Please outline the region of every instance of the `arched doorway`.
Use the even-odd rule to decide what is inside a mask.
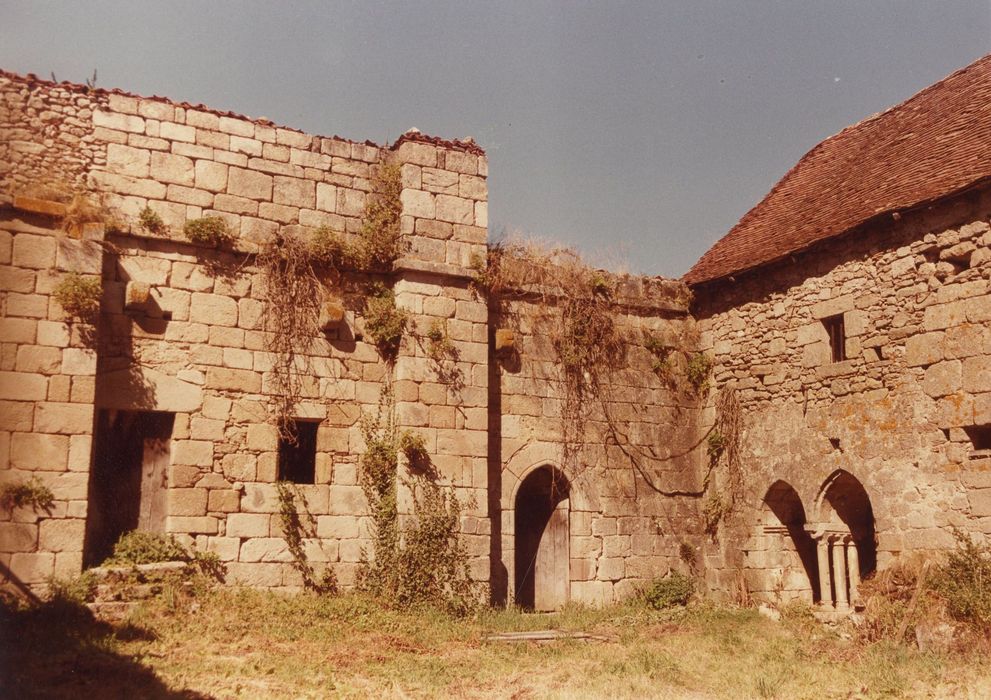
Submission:
[[[763,501],[763,568],[765,572],[765,593],[779,602],[796,599],[811,603],[820,599],[815,541],[806,529],[806,514],[799,495],[793,487],[786,482],[778,480],[768,490]]]
[[[861,580],[875,571],[877,556],[874,515],[869,496],[860,481],[848,472],[839,469],[824,482],[819,501],[819,525],[816,532],[818,561],[823,605],[845,610],[859,603],[858,587]]]
[[[570,484],[561,473],[548,464],[531,472],[520,485],[515,501],[515,602],[523,608],[543,611],[560,609],[567,601],[569,592],[569,498]]]

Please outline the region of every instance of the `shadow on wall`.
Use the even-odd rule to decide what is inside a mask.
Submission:
[[[152,671],[113,649],[118,640],[153,639],[155,635],[131,624],[118,627],[94,619],[88,608],[65,600],[57,600],[24,610],[18,610],[0,598],[0,688],[0,698],[143,698],[169,700],[209,700],[210,696],[190,691],[175,691],[168,688]]]

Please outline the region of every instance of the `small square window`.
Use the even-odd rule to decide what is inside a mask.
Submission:
[[[972,426],[964,426],[964,430],[972,444],[973,451],[984,456],[991,452],[991,425],[976,425]]]
[[[295,443],[282,437],[279,441],[278,464],[278,480],[304,484],[315,484],[315,463],[318,422],[298,420],[295,423],[296,438]]]
[[[845,347],[845,332],[843,314],[821,319],[828,335],[831,355],[831,362],[836,363],[846,360]]]

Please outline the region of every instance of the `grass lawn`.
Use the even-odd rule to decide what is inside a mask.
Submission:
[[[991,662],[985,649],[954,655],[923,654],[911,648],[889,644],[864,645],[796,616],[775,623],[750,610],[705,606],[653,611],[633,603],[597,610],[575,607],[550,616],[488,610],[474,617],[459,620],[434,611],[395,612],[354,594],[333,598],[223,588],[191,597],[167,594],[143,603],[123,625],[96,622],[71,605],[51,605],[29,611],[5,609],[0,620],[0,697],[79,698],[397,698],[420,697],[477,698],[863,698],[890,697],[991,698]],[[546,643],[486,641],[493,632],[551,629],[590,632],[603,640],[562,639]]]

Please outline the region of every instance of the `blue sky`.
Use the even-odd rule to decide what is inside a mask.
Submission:
[[[357,2],[0,2],[0,68],[81,82],[98,69],[98,85],[195,102],[269,119],[320,134],[387,143],[410,127],[448,138],[472,136],[490,153],[490,236],[516,232],[571,244],[601,263],[623,264],[632,271],[678,277],[772,187],[808,149],[845,126],[896,103],[991,50],[991,0],[808,0],[705,2]]]

